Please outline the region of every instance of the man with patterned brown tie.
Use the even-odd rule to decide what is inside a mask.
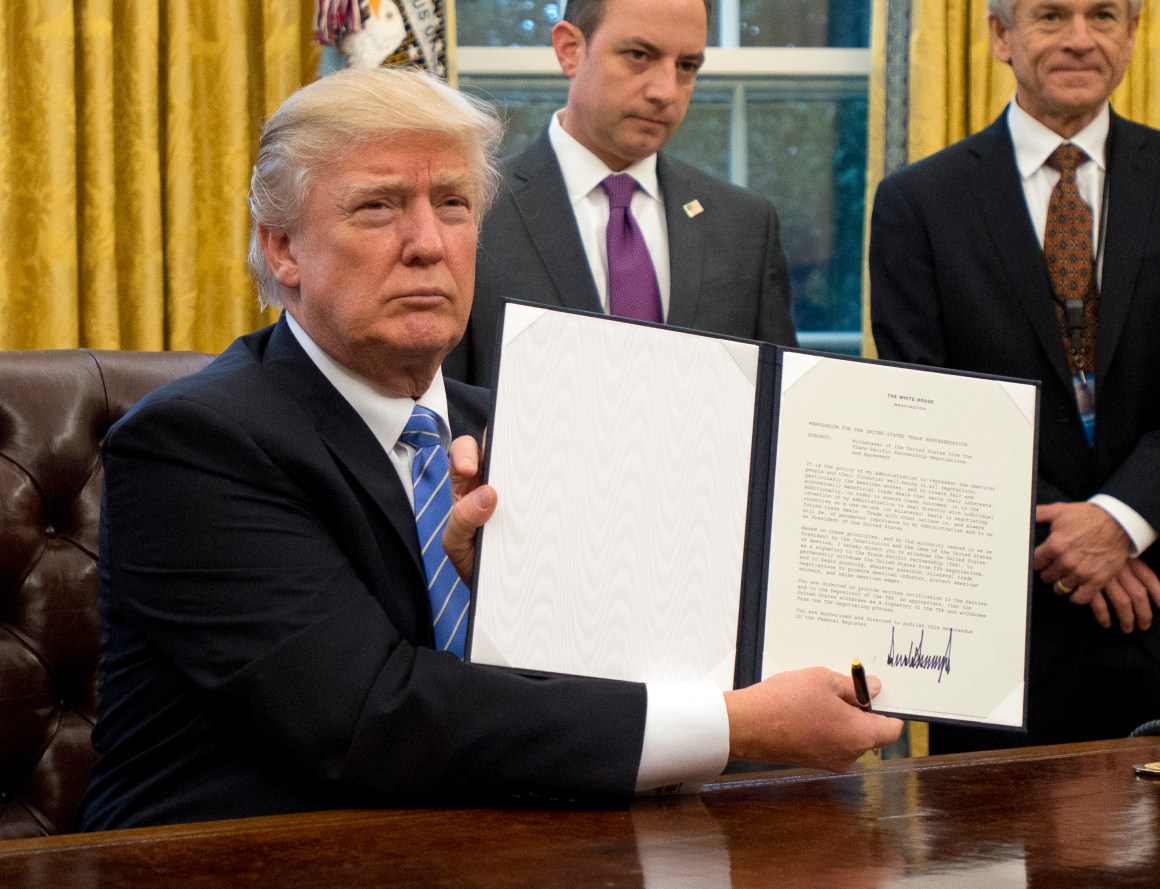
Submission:
[[[444,365],[446,375],[480,385],[490,385],[497,324],[504,298],[632,318],[786,345],[797,344],[789,306],[789,281],[776,210],[763,197],[713,178],[661,151],[684,119],[705,54],[709,0],[570,0],[551,35],[556,56],[570,82],[566,107],[554,114],[544,134],[506,164],[500,196],[483,223],[477,255],[477,283],[469,330]]]
[[[1130,60],[1142,0],[990,0],[989,17],[993,55],[1014,69],[1016,98],[992,126],[882,181],[874,203],[870,252],[872,328],[882,358],[1041,380],[1040,428],[1027,736],[932,725],[931,752],[1118,737],[1160,713],[1160,630],[1155,626],[1160,599],[1156,538],[1160,523],[1160,213],[1160,134],[1113,114],[1108,101]]]

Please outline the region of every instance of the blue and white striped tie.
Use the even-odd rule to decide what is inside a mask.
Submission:
[[[436,649],[449,651],[462,658],[464,653],[467,615],[470,597],[469,592],[448,560],[442,544],[442,534],[452,507],[452,498],[447,454],[442,445],[436,414],[417,404],[399,440],[416,450],[412,463],[412,476],[416,522],[428,588]]]

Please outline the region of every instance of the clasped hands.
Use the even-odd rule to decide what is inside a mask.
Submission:
[[[1057,595],[1066,596],[1073,604],[1089,606],[1097,622],[1105,629],[1111,627],[1113,612],[1122,632],[1129,633],[1136,629],[1147,630],[1152,622],[1152,602],[1160,608],[1160,580],[1148,565],[1131,555],[1132,544],[1120,525],[1101,507],[1087,502],[1067,503],[1044,504],[1036,508],[1036,522],[1050,525],[1050,532],[1046,540],[1035,549],[1033,567]]]

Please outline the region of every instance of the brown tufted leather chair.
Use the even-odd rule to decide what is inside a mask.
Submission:
[[[100,451],[107,429],[139,398],[165,381],[191,373],[205,365],[212,357],[195,353],[65,350],[0,352],[0,839],[71,832],[75,815],[95,755],[89,741],[95,713],[99,631],[96,556],[102,473]]]

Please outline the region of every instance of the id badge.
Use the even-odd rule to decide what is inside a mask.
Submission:
[[[1095,375],[1077,374],[1072,379],[1074,393],[1079,414],[1089,447],[1094,444],[1095,416]]]

